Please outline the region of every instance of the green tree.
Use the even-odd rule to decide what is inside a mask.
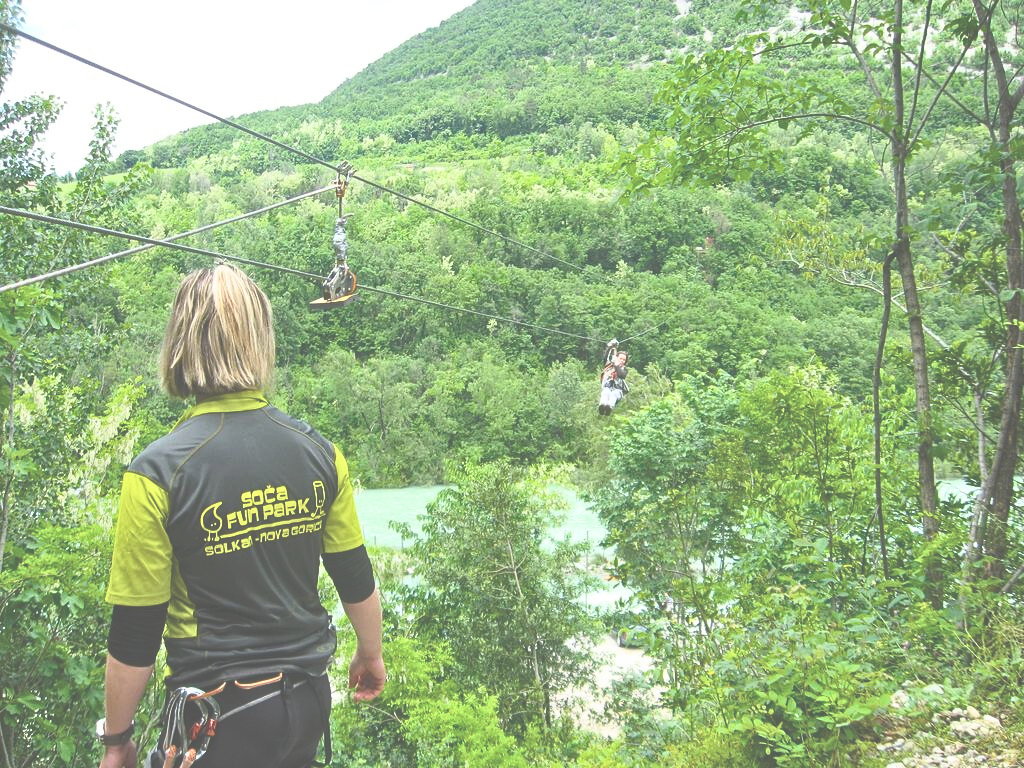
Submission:
[[[589,580],[579,567],[585,544],[549,540],[548,527],[557,523],[557,509],[565,503],[548,488],[551,478],[529,477],[505,462],[476,465],[469,464],[448,473],[455,487],[442,491],[428,509],[420,536],[405,528],[405,537],[414,541],[410,551],[416,562],[417,585],[412,590],[416,629],[424,638],[435,638],[451,647],[454,661],[453,675],[467,688],[480,688],[497,697],[499,714],[506,730],[522,733],[529,724],[551,725],[555,716],[552,696],[588,680],[590,658],[584,650],[593,627],[582,601]]]
[[[371,707],[344,705],[332,707],[332,725],[335,751],[344,754],[345,765],[405,766],[414,765],[420,768],[444,768],[453,764],[497,766],[503,768],[525,768],[527,761],[512,738],[501,730],[495,697],[478,688],[470,688],[450,673],[455,668],[451,651],[443,644],[396,634],[384,647],[390,681],[381,699]],[[346,684],[338,679],[335,686]]]
[[[4,765],[38,765],[75,766],[96,758],[88,737],[97,712],[102,712],[103,651],[105,639],[103,592],[108,576],[111,540],[104,526],[92,524],[70,528],[48,525],[38,526],[31,540],[20,542],[0,576],[0,648],[4,661],[0,679],[0,762]]]
[[[997,5],[972,0],[973,16],[966,15],[955,18],[955,26],[967,46],[980,36],[984,47],[986,86],[993,85],[995,98],[986,102],[981,121],[990,136],[990,173],[1000,181],[1001,216],[1007,290],[999,295],[1004,305],[1006,330],[1003,339],[1003,351],[1006,357],[1004,386],[998,434],[989,473],[982,481],[975,508],[977,539],[973,535],[968,544],[967,557],[968,566],[981,552],[990,558],[984,570],[1002,590],[1008,590],[1024,571],[1021,567],[1006,581],[1010,512],[1015,504],[1019,455],[1019,428],[1024,392],[1024,303],[1021,294],[1024,289],[1024,221],[1018,181],[1019,162],[1013,151],[1020,122],[1019,108],[1024,94],[1012,74],[1019,66],[1018,53],[1002,43],[1006,34],[1017,34],[1017,24],[1009,24],[1009,30],[995,18]]]
[[[1,572],[15,504],[14,483],[37,469],[32,457],[15,444],[14,404],[20,383],[41,365],[39,353],[27,345],[28,338],[42,328],[56,326],[61,310],[51,294],[35,286],[17,293],[8,291],[0,295],[0,407],[3,413],[3,428],[0,439],[3,467],[1,495],[2,515],[0,522],[0,568]],[[18,102],[0,104],[0,192],[7,206],[52,209],[56,203],[56,178],[46,171],[44,155],[37,140],[56,117],[58,108],[52,99],[34,97]],[[0,269],[0,283],[6,284],[25,276],[27,271],[39,264],[40,238],[36,229],[23,220],[3,215],[0,219],[0,240],[4,248],[3,265]],[[5,29],[0,29],[0,94],[10,73],[15,37]],[[0,22],[14,26],[20,20],[20,4],[15,0],[0,0]]]
[[[918,472],[923,536],[931,542],[938,534],[938,501],[934,462],[934,431],[925,334],[911,241],[907,164],[926,136],[935,103],[944,96],[951,76],[946,58],[913,57],[908,48],[924,51],[936,33],[930,23],[914,28],[901,0],[884,13],[867,13],[859,5],[815,0],[806,31],[773,39],[764,34],[749,35],[730,48],[687,54],[659,97],[670,108],[667,120],[623,164],[635,190],[686,180],[749,179],[759,167],[778,167],[783,158],[783,142],[773,141],[773,131],[795,127],[801,137],[809,135],[820,122],[843,122],[880,140],[888,151],[888,169],[893,183],[893,231],[882,260],[896,265],[900,274],[910,337],[918,419]],[[808,77],[790,51],[796,47],[851,55],[860,86],[834,89],[821,77]],[[943,576],[936,562],[926,556],[924,565],[931,602],[939,608],[944,600]],[[954,44],[962,43],[960,56],[952,65],[954,75],[972,41],[953,36]],[[843,58],[817,57],[818,66],[825,62],[844,72]],[[912,7],[922,18],[929,19],[930,3]],[[752,10],[763,12],[777,9],[773,3],[763,3]],[[887,68],[878,64],[880,52]]]
[[[596,506],[616,553],[616,573],[637,597],[648,632],[647,653],[658,661],[653,679],[667,688],[660,700],[693,727],[708,728],[752,746],[748,760],[759,765],[804,765],[850,741],[878,707],[888,679],[884,664],[863,648],[864,637],[878,637],[887,659],[900,658],[897,635],[884,625],[890,600],[877,567],[878,543],[872,532],[870,417],[862,408],[841,399],[821,367],[810,367],[741,382],[683,380],[671,394],[634,413],[612,434],[609,480],[596,496]],[[899,587],[900,600],[912,600],[920,582],[910,580]],[[668,739],[670,731],[647,726],[650,739]],[[904,487],[899,476],[888,479],[891,487]],[[918,554],[911,551],[902,560],[903,567]]]
[[[109,561],[109,528],[113,507],[110,494],[139,434],[130,422],[136,387],[105,389],[103,351],[116,337],[116,300],[109,286],[94,273],[45,284],[23,285],[0,294],[0,402],[3,408],[0,547],[0,648],[4,661],[0,681],[0,764],[78,766],[93,758],[84,738],[102,705],[103,594]],[[57,179],[47,165],[39,140],[59,112],[54,99],[38,96],[0,106],[0,189],[5,205],[115,225],[131,219],[124,214],[126,197],[134,193],[133,183],[112,186],[103,177],[116,122],[107,110],[99,110],[90,155],[73,188],[58,194]],[[4,286],[88,259],[103,247],[69,230],[58,232],[14,216],[0,216],[0,237],[4,250],[0,278]],[[9,72],[13,39],[6,29],[0,32],[0,90]],[[10,25],[18,20],[18,4],[0,0],[0,20]]]

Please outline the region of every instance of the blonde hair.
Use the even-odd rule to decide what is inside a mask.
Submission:
[[[207,396],[269,387],[273,375],[275,348],[271,306],[265,294],[248,276],[234,266],[221,264],[210,268],[195,270],[183,279],[173,302],[160,353],[159,371],[161,383],[170,395],[181,398]]]

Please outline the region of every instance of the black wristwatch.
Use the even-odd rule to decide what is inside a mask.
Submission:
[[[117,746],[125,744],[129,741],[134,734],[135,728],[135,723],[133,719],[127,729],[119,733],[113,734],[107,734],[105,731],[106,725],[104,717],[96,722],[96,740],[106,746]]]

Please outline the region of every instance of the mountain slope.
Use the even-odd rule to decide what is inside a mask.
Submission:
[[[661,59],[680,42],[674,28],[678,10],[673,0],[634,0],[626,2],[611,0],[480,0],[440,25],[409,40],[346,82],[325,100],[328,104],[365,89],[443,75],[452,78],[477,77],[512,68],[518,63],[535,63],[540,59],[561,64],[637,64]]]
[[[652,100],[664,77],[665,64],[681,45],[679,10],[672,0],[481,0],[441,24],[409,40],[344,83],[320,103],[249,114],[240,119],[245,125],[331,158],[357,156],[362,142],[385,134],[401,144],[457,135],[491,135],[501,139],[545,132],[567,124],[599,123],[648,125],[659,113]],[[194,129],[159,143],[149,155],[157,167],[179,167],[191,158],[232,150],[248,155],[242,148],[257,140],[239,136],[238,132],[217,124]]]

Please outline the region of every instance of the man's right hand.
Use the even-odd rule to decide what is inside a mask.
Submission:
[[[387,680],[387,674],[382,656],[378,655],[367,658],[362,657],[357,652],[350,663],[349,668],[349,688],[356,688],[353,697],[356,701],[369,701],[378,697],[382,691]]]

